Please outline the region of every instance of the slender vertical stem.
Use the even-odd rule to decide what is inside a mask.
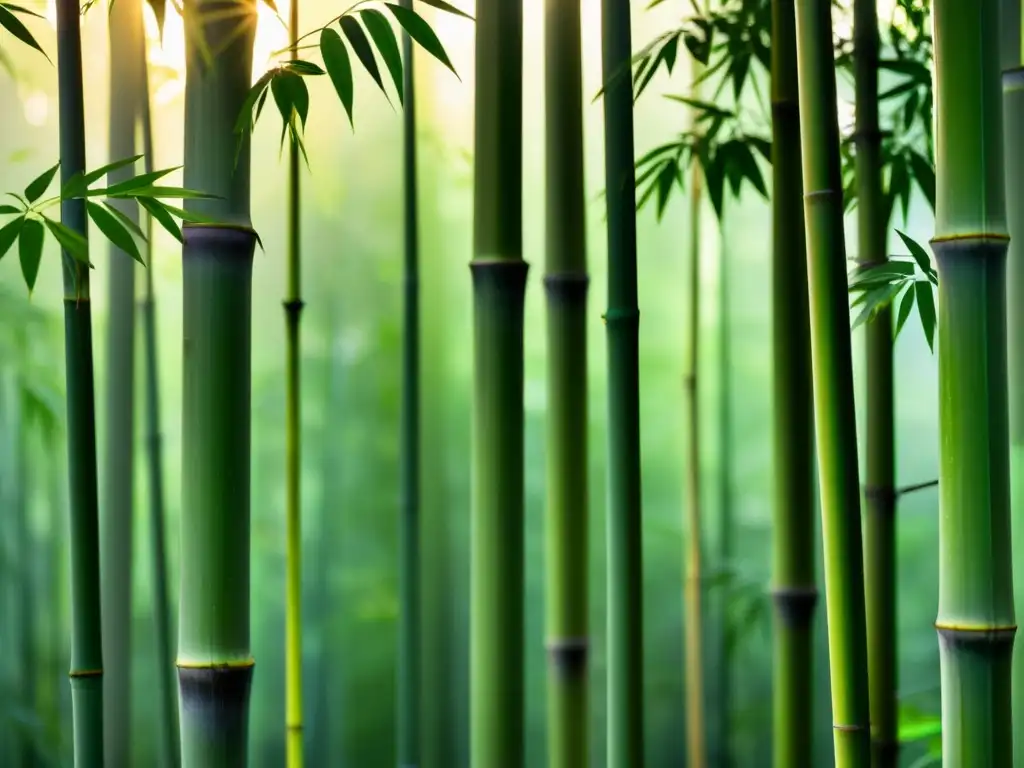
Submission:
[[[1024,147],[1020,140],[1024,130],[1024,61],[1022,55],[1021,0],[1002,0],[1000,7],[1001,48],[1003,91],[1003,136],[1007,221],[1010,238],[1007,259],[1007,314],[1010,452],[1011,482],[1011,510],[1024,504],[1024,249],[1021,244],[1024,239]],[[1013,725],[1019,734],[1024,726],[1024,660],[1020,645],[1015,645],[1013,658],[1012,697]],[[1024,550],[1024,516],[1011,513],[1012,547],[1018,557]],[[1024,738],[1015,738],[1014,743],[1014,765],[1024,764]],[[1016,601],[1023,592],[1016,590]]]
[[[866,324],[867,432],[865,486],[865,583],[872,760],[874,768],[894,768],[898,764],[897,693],[895,539],[895,486],[892,312],[888,305]],[[866,268],[886,261],[886,208],[881,189],[881,135],[878,116],[878,72],[879,42],[876,0],[854,0],[854,48],[856,87],[856,152],[858,196],[858,263]]]
[[[992,768],[1012,763],[1011,672],[1015,624],[1011,559],[1007,368],[1006,254],[1008,245],[1002,136],[1003,111],[999,72],[999,8],[996,0],[978,0],[974,3],[935,0],[933,7],[935,58],[934,76],[937,125],[936,158],[936,233],[932,243],[939,275],[938,334],[940,445],[939,607],[937,620],[942,688],[942,757],[946,768]]]
[[[850,331],[848,310],[836,92],[833,63],[831,0],[798,0],[796,7],[797,52],[809,285],[812,330],[811,346],[825,562],[826,604],[828,623],[836,768],[859,768],[870,763],[866,630],[858,468]]]
[[[773,127],[772,158],[772,312],[774,469],[772,594],[774,606],[773,722],[774,768],[809,768],[813,759],[813,619],[818,596],[815,578],[814,501],[814,429],[811,406],[812,388],[807,267],[802,199],[800,118],[793,0],[772,0],[772,105]]]
[[[589,279],[586,266],[581,28],[579,0],[547,0],[545,7],[546,206],[546,272],[544,280],[547,302],[548,378],[548,422],[546,548],[547,589],[546,630],[548,653],[549,768],[584,768],[588,763],[588,572],[587,376],[586,311]]]
[[[607,536],[608,558],[608,726],[608,768],[630,768],[644,764],[643,633],[639,387],[639,312],[637,290],[634,147],[631,77],[616,77],[632,58],[629,0],[602,0],[602,71],[604,83],[605,176],[608,244],[608,304],[604,318],[607,329],[609,434]]]
[[[471,527],[470,718],[470,763],[472,768],[522,768],[524,756],[524,576],[523,313],[528,264],[522,259],[522,105],[523,15],[522,0],[494,0],[477,8],[474,235],[474,256],[471,265],[474,299],[473,486]]]
[[[109,248],[106,396],[106,425],[104,467],[104,501],[101,519],[101,566],[103,654],[107,661],[104,683],[105,760],[107,768],[127,768],[131,763],[131,659],[134,457],[135,262],[128,254],[111,244]],[[119,0],[109,8],[108,20],[110,43],[109,158],[110,162],[136,155],[136,122],[140,92],[142,19],[140,0]],[[139,218],[138,204],[132,200],[113,200],[109,203],[137,225]],[[127,165],[108,174],[109,185],[131,178],[135,168]]]
[[[64,251],[62,255],[63,268],[68,454],[70,513],[72,629],[70,670],[74,731],[74,764],[79,768],[104,768],[103,724],[103,664],[100,617],[100,581],[94,381],[89,270]],[[56,4],[61,178],[63,184],[85,169],[85,132],[79,2],[75,0],[59,0]],[[61,202],[61,222],[85,236],[87,231],[85,199],[72,199]]]
[[[153,605],[159,692],[158,717],[159,721],[161,765],[165,768],[177,768],[180,762],[178,736],[177,698],[173,679],[174,663],[171,645],[172,624],[170,615],[165,534],[165,504],[159,395],[158,354],[153,266],[155,251],[153,244],[153,217],[147,214],[145,221],[147,248],[147,267],[144,271],[145,291],[142,307],[145,356],[146,419],[150,512],[150,543],[154,584]],[[147,56],[144,38],[141,42],[142,75],[140,109],[145,173],[154,171],[154,149]]]
[[[18,694],[22,706],[33,712],[37,711],[36,642],[36,619],[40,612],[36,608],[40,597],[35,567],[36,560],[29,520],[29,465],[32,454],[31,425],[25,403],[25,388],[27,384],[20,376],[15,376],[14,411],[11,460],[13,465],[11,477],[13,487],[14,517],[13,541],[17,554],[17,617],[18,647],[15,659],[18,670]],[[16,753],[23,768],[32,768],[42,761],[35,735],[27,729],[22,729]]]
[[[256,0],[185,0],[186,68],[184,186],[217,195],[216,199],[187,201],[197,212],[216,218],[222,225],[185,225],[183,255],[183,374],[181,580],[178,657],[183,768],[244,768],[247,764],[249,702],[254,663],[250,645],[250,482],[252,265],[256,238],[250,224],[250,149],[248,139],[238,148],[234,126],[251,83],[256,17]]]
[[[693,163],[689,188],[689,219],[690,225],[689,262],[689,281],[686,366],[684,381],[687,421],[686,498],[685,528],[687,532],[684,581],[685,641],[685,678],[687,725],[688,764],[694,768],[704,768],[706,761],[704,721],[703,654],[703,552],[702,539],[699,380],[700,332],[700,259],[701,167]]]
[[[398,699],[399,709],[398,768],[418,768],[421,762],[420,737],[420,540],[420,304],[415,87],[413,45],[410,36],[406,32],[402,38],[404,69],[403,163],[404,183],[404,270],[401,428],[400,529],[400,603]],[[401,0],[404,6],[411,9],[413,0]]]
[[[730,306],[728,263],[728,244],[725,226],[720,226],[719,301],[720,375],[719,432],[720,446],[719,491],[720,511],[718,551],[719,569],[732,574],[734,530],[732,487],[732,460],[733,456],[732,433],[730,324],[729,320]],[[731,768],[733,761],[731,730],[731,718],[733,649],[730,641],[728,603],[728,586],[719,597],[719,651],[717,684],[720,756],[717,765],[721,768]]]
[[[287,284],[284,305],[286,328],[286,618],[285,626],[286,688],[285,714],[287,738],[286,760],[288,768],[303,768],[302,650],[302,536],[301,513],[301,437],[300,320],[304,304],[301,294],[301,260],[300,155],[298,143],[293,141],[289,143],[287,246]],[[289,18],[290,45],[296,45],[298,37],[298,0],[291,0]]]

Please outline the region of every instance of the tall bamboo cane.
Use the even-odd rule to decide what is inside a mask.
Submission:
[[[810,291],[812,367],[825,558],[826,609],[828,621],[836,768],[859,768],[870,763],[866,630],[857,450],[850,334],[847,300],[846,262],[835,82],[833,62],[831,0],[798,0],[796,4],[797,53],[808,270]]]
[[[1015,625],[1011,558],[1006,325],[1006,271],[1007,233],[1002,135],[1003,112],[999,73],[999,9],[996,0],[979,0],[973,3],[935,0],[933,7],[935,59],[936,141],[936,233],[932,243],[939,275],[938,328],[940,447],[940,561],[938,629],[941,667],[943,763],[947,768],[1005,766],[1013,759],[1010,678]]]
[[[582,768],[588,764],[587,717],[588,602],[587,597],[588,528],[586,304],[589,279],[586,264],[584,184],[581,29],[579,0],[547,0],[545,20],[546,102],[546,274],[544,280],[548,309],[548,363],[547,556],[547,603],[549,763],[550,768]]]
[[[250,151],[248,137],[239,148],[234,127],[250,87],[256,22],[256,0],[185,0],[186,61],[184,182],[187,187],[217,195],[218,199],[187,201],[187,206],[224,224],[190,224],[183,227],[183,366],[181,580],[178,657],[183,768],[243,768],[247,765],[248,713],[254,662],[250,646],[250,443],[252,266],[256,237],[250,223]]]
[[[870,716],[872,737],[872,765],[876,768],[895,768],[898,762],[897,701],[895,533],[896,494],[895,489],[892,310],[889,304],[866,323],[867,432],[865,486],[865,589],[868,642]],[[856,156],[859,265],[866,268],[886,261],[887,210],[881,189],[881,135],[878,116],[878,74],[879,42],[876,0],[854,0],[854,46],[856,93]]]
[[[471,263],[474,303],[473,488],[471,534],[470,700],[470,760],[472,768],[522,768],[524,753],[524,576],[523,313],[528,264],[522,258],[522,105],[523,14],[522,0],[495,0],[477,7],[474,235],[474,257]]]
[[[67,420],[70,517],[72,630],[70,675],[72,692],[74,740],[74,764],[79,768],[104,768],[103,688],[103,662],[100,617],[100,585],[94,380],[89,270],[65,251],[62,255],[64,299]],[[85,130],[79,0],[58,0],[56,8],[61,176],[62,184],[85,171]],[[61,201],[61,222],[84,236],[87,232],[87,216],[84,198]]]
[[[104,682],[104,733],[106,768],[127,768],[131,763],[131,627],[133,542],[135,318],[135,262],[129,254],[111,244],[108,277],[109,313],[107,331],[106,422],[104,469],[105,496],[101,521],[101,565],[103,656],[108,660]],[[115,161],[136,155],[136,123],[139,105],[143,27],[140,0],[117,1],[109,8],[110,66],[109,131],[109,161]],[[134,200],[115,200],[110,203],[137,225],[140,207]],[[133,177],[133,166],[112,170],[107,179],[111,185]]]
[[[420,655],[421,611],[421,581],[420,382],[420,303],[418,189],[416,129],[417,124],[415,90],[413,41],[406,32],[402,38],[404,69],[403,171],[404,176],[403,309],[400,510],[400,607],[398,695],[398,763],[401,768],[416,768],[421,764],[420,719],[421,659]],[[411,9],[413,0],[401,0],[404,6]]]
[[[644,750],[641,507],[639,400],[639,314],[637,290],[633,108],[631,78],[618,76],[631,59],[630,3],[626,0],[602,0],[602,72],[604,84],[605,184],[607,203],[608,267],[608,304],[604,318],[607,329],[608,361],[608,509],[607,513],[608,685],[608,768],[630,768],[644,764]]]
[[[773,674],[773,765],[777,768],[811,766],[813,750],[813,619],[818,597],[815,576],[814,508],[814,433],[811,404],[812,396],[806,248],[802,206],[801,156],[794,5],[793,0],[772,0],[772,215],[773,219],[772,272],[773,421],[775,469],[772,584],[775,632]]]

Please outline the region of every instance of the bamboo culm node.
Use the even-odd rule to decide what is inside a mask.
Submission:
[[[806,626],[812,619],[819,600],[819,589],[813,587],[778,587],[771,590],[770,595],[778,617],[789,627],[799,627]]]

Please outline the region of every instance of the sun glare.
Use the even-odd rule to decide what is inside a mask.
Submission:
[[[183,94],[185,83],[185,53],[183,20],[178,9],[172,3],[165,19],[162,41],[159,36],[155,15],[146,3],[145,8],[144,23],[149,44],[148,48],[155,103],[161,105],[175,100]],[[285,0],[278,4],[280,17],[263,2],[258,3],[258,18],[254,52],[253,83],[270,67],[273,52],[287,45],[287,30],[281,19],[286,17],[289,11],[289,3]]]

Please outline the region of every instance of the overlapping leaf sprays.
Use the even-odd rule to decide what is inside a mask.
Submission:
[[[992,768],[1012,763],[1011,660],[1015,625],[1011,558],[1006,325],[1006,267],[1007,233],[1004,184],[1002,102],[999,67],[999,9],[996,0],[975,1],[937,0],[933,4],[935,48],[935,93],[937,109],[936,176],[936,234],[932,242],[938,267],[939,285],[940,556],[938,629],[942,684],[943,764],[949,768]]]
[[[580,0],[547,0],[545,17],[546,189],[546,271],[544,282],[548,308],[548,419],[546,557],[547,578],[546,601],[547,612],[549,763],[550,768],[581,768],[588,764],[588,527],[586,306],[589,279],[586,268]]]
[[[831,2],[815,0],[796,0],[796,30],[800,118],[811,323],[811,344],[815,416],[825,558],[825,575],[836,767],[859,768],[870,764],[865,618],[858,465],[850,335],[846,300],[845,246],[836,95],[833,65]]]

